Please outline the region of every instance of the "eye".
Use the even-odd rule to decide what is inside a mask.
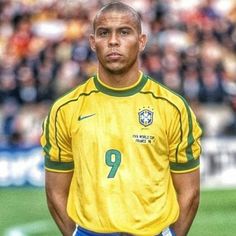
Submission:
[[[128,29],[122,29],[120,32],[120,34],[124,36],[129,34],[130,33]]]
[[[102,37],[106,37],[107,36],[109,32],[106,30],[102,30],[98,31],[98,36]]]

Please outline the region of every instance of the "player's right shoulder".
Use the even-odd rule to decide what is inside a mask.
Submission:
[[[53,110],[56,110],[62,106],[63,106],[73,101],[77,101],[82,94],[87,94],[91,92],[91,91],[95,89],[95,87],[93,81],[93,77],[91,77],[83,83],[72,89],[58,98],[53,104],[52,107]]]

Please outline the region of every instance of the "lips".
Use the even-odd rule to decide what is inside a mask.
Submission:
[[[111,60],[116,60],[121,58],[122,56],[122,55],[116,52],[112,52],[112,53],[107,54],[107,58]]]

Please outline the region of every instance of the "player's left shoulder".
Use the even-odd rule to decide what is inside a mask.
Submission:
[[[171,89],[165,85],[158,81],[148,76],[149,88],[148,88],[153,94],[156,98],[160,98],[165,100],[172,104],[174,106],[178,107],[179,109],[183,108],[184,109],[189,107],[189,105],[185,98],[177,92]]]

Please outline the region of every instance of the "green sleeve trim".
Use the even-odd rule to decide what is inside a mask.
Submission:
[[[196,168],[197,167],[200,165],[200,159],[193,159],[191,160],[186,163],[178,163],[170,162],[170,169],[174,171],[184,171]]]
[[[45,156],[45,167],[49,169],[60,170],[64,171],[73,170],[74,168],[74,162],[63,162],[53,161],[48,158],[50,157]]]

